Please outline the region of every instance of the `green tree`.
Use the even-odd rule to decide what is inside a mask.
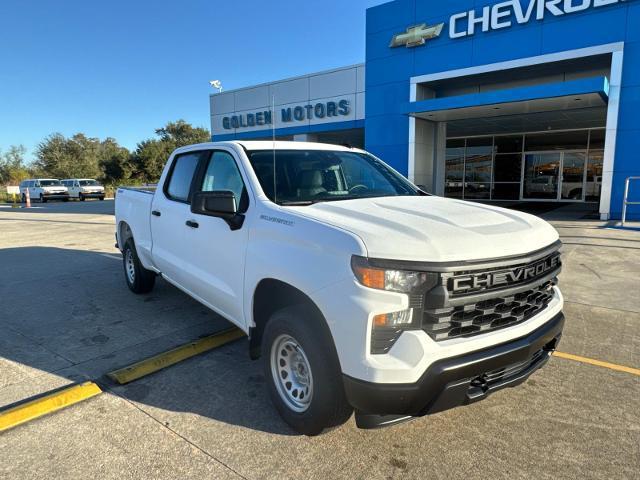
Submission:
[[[210,141],[210,134],[207,129],[193,126],[183,120],[179,120],[175,122],[170,122],[164,127],[156,130],[156,134],[159,136],[161,141],[173,144],[177,148],[184,146],[206,142]]]
[[[26,165],[25,158],[26,149],[23,145],[14,146],[16,145],[10,147],[8,151],[3,154],[0,151],[0,185],[16,185],[24,179],[29,177],[30,173],[28,166]]]
[[[116,183],[129,178],[131,171],[130,155],[128,150],[117,143],[115,139],[109,138],[102,141],[96,138],[91,138],[81,133],[77,133],[70,138],[66,138],[62,134],[56,133],[44,139],[38,146],[36,150],[36,169],[44,175],[60,178],[95,178],[108,183]]]
[[[204,128],[194,127],[183,120],[179,120],[175,122],[170,122],[163,128],[156,129],[155,133],[160,138],[144,140],[138,144],[133,157],[133,162],[135,165],[135,176],[142,181],[154,183],[158,181],[162,173],[163,168],[170,154],[177,148],[184,146],[210,141],[210,135],[208,130]]]
[[[133,166],[131,160],[131,153],[125,148],[120,146],[114,138],[107,138],[100,144],[99,163],[102,173],[100,179],[106,184],[114,185],[120,183],[125,182],[130,179],[133,171]]]
[[[104,140],[88,137],[82,133],[78,133],[69,138],[59,133],[50,134],[36,148],[36,160],[34,167],[38,175],[60,178],[95,178],[109,185],[132,181],[158,182],[165,164],[172,151],[183,146],[210,141],[208,129],[194,127],[182,119],[155,130],[157,137],[140,142],[133,154],[119,144],[112,137]]]
[[[156,139],[149,139],[139,143],[133,155],[133,159],[135,166],[135,176],[142,181],[154,183],[158,181],[161,175],[164,166],[173,149],[169,144]]]
[[[98,138],[90,138],[80,132],[68,139],[57,133],[49,136],[39,144],[36,150],[36,164],[37,168],[48,175],[58,178],[68,178],[79,177],[98,178],[101,173],[99,158],[101,143]]]

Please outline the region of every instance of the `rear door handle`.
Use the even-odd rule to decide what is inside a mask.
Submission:
[[[161,212],[155,210],[151,212],[153,216],[159,217],[161,216]]]
[[[197,222],[193,221],[186,221],[186,225],[191,228],[199,228],[199,224]]]

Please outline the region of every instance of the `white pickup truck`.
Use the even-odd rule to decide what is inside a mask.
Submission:
[[[311,436],[346,421],[355,409],[357,425],[363,429],[384,426],[480,400],[498,389],[518,385],[547,361],[560,340],[564,322],[563,299],[556,282],[561,268],[558,233],[538,217],[501,208],[427,195],[377,158],[364,151],[338,146],[291,142],[227,142],[196,145],[179,149],[171,155],[156,190],[118,189],[116,203],[116,241],[123,254],[126,283],[134,293],[150,292],[158,275],[247,332],[251,358],[262,357],[270,396],[283,419],[297,431]]]

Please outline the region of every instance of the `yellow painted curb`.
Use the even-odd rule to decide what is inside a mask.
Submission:
[[[570,354],[556,351],[553,355],[560,358],[576,361],[578,362],[606,368],[613,370],[632,374],[640,376],[640,369],[629,367],[611,363]]]
[[[37,418],[62,409],[100,394],[102,391],[98,385],[92,382],[87,382],[82,384],[72,386],[64,389],[24,403],[0,412],[0,432],[4,431]]]
[[[123,368],[108,374],[108,377],[120,384],[126,384],[192,357],[234,341],[245,336],[245,332],[235,327],[190,343]]]

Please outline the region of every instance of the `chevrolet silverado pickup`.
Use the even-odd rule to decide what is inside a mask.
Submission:
[[[312,436],[345,422],[355,412],[357,426],[367,428],[386,426],[481,400],[497,390],[518,385],[547,362],[559,342],[564,324],[563,299],[556,281],[561,268],[559,236],[553,227],[535,216],[487,205],[426,194],[381,160],[363,150],[312,143],[248,141],[199,144],[178,149],[170,156],[156,189],[118,189],[116,203],[116,239],[123,256],[125,278],[129,288],[138,295],[150,292],[158,275],[247,333],[250,356],[262,360],[270,397],[283,419],[298,432]]]

